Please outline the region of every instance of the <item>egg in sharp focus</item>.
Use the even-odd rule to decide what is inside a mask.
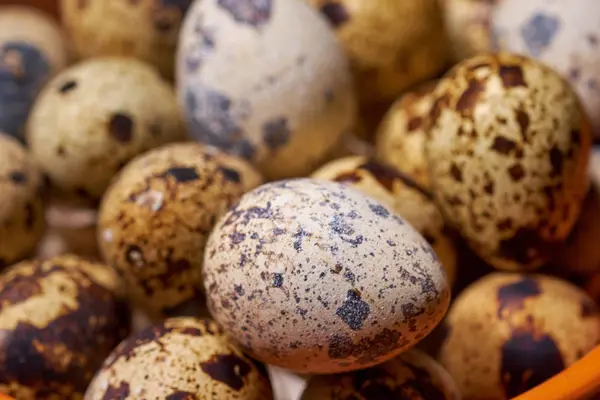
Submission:
[[[465,400],[485,399],[502,400],[513,398],[545,381],[568,367],[594,348],[600,341],[600,313],[596,304],[581,290],[569,283],[545,275],[525,275],[516,273],[496,272],[485,277],[465,289],[455,300],[446,319],[449,333],[442,346],[440,353],[440,362],[453,377]]]
[[[262,184],[262,176],[249,164],[243,160],[211,147],[195,143],[179,143],[164,146],[141,155],[128,164],[114,181],[102,201],[98,221],[99,246],[104,259],[118,271],[126,283],[130,298],[147,311],[159,315],[182,304],[197,295],[201,285],[200,276],[207,238],[218,218],[223,214],[247,191]]]
[[[447,220],[458,229],[474,251],[496,268],[511,270],[529,270],[540,266],[547,261],[551,250],[568,236],[577,218],[588,187],[587,169],[591,142],[590,126],[576,95],[558,73],[531,59],[507,53],[499,53],[474,57],[459,64],[440,81],[434,93],[434,104],[431,111],[431,127],[426,145],[430,181],[435,200]]]
[[[304,178],[266,184],[246,194],[217,224],[207,243],[203,273],[208,306],[214,318],[247,352],[263,362],[302,373],[334,373],[364,368],[386,361],[413,345],[433,329],[443,316],[448,306],[450,292],[444,271],[429,243],[407,223],[386,206],[354,189],[339,183]]]
[[[52,79],[45,87],[36,101],[27,126],[27,138],[32,157],[49,177],[53,186],[65,195],[94,203],[98,201],[108,186],[113,176],[133,157],[145,151],[170,142],[182,140],[185,136],[183,124],[172,87],[151,67],[135,59],[110,57],[87,60],[68,68]]]
[[[442,216],[434,203],[430,192],[406,174],[390,166],[363,156],[349,156],[330,162],[313,173],[311,178],[329,180],[346,184],[359,190],[391,208],[395,213],[403,218],[415,228],[432,246],[446,272],[448,281],[451,285],[456,278],[457,255],[453,240],[448,233]]]
[[[261,400],[272,400],[273,396],[266,369],[261,364],[250,359],[233,345],[222,330],[213,321],[184,317],[168,319],[158,324],[149,327],[129,337],[114,349],[94,378],[85,395],[84,400],[120,399],[129,400],[145,398],[178,399]]]
[[[269,180],[307,175],[319,165],[334,148],[343,134],[351,130],[355,122],[356,102],[347,58],[325,20],[301,0],[206,0],[193,3],[185,19],[180,37],[177,61],[177,89],[190,133],[196,139],[252,161]]]
[[[100,367],[104,359],[126,334],[129,326],[129,309],[121,302],[117,276],[109,266],[89,262],[74,255],[64,255],[44,261],[24,261],[12,267],[0,276],[0,360],[0,392],[22,400],[37,399],[81,399],[96,370]]]
[[[15,139],[0,132],[0,269],[10,265],[30,255],[43,235],[46,227],[44,216],[44,202],[42,196],[42,177],[39,170],[28,154],[25,148]]]
[[[556,70],[566,78],[579,96],[590,118],[596,142],[600,139],[600,9],[594,0],[579,0],[573,1],[561,0],[553,1],[533,0],[525,2],[510,0],[503,0],[495,7],[492,19],[493,33],[497,47],[504,50],[522,54],[534,58]]]

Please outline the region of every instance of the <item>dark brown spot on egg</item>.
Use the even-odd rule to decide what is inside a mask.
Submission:
[[[526,84],[524,80],[523,69],[519,66],[511,66],[503,65],[499,67],[499,75],[502,81],[504,87],[508,89],[521,86],[526,88]]]
[[[408,187],[417,191],[429,199],[431,199],[433,195],[409,176],[401,171],[390,166],[379,162],[373,159],[371,159],[357,168],[370,172],[375,179],[384,187],[391,192],[393,192],[393,187],[394,181],[399,180]]]
[[[525,171],[522,165],[518,163],[511,166],[508,170],[508,172],[511,178],[514,182],[518,182],[522,180],[525,176]]]
[[[523,227],[518,230],[512,238],[501,240],[499,248],[499,254],[505,258],[519,263],[526,267],[531,263],[552,253],[552,248],[555,244],[546,241],[541,238],[536,230],[532,228]]]
[[[513,223],[514,222],[510,219],[508,218],[502,220],[497,223],[497,229],[500,231],[504,231],[512,229]]]
[[[351,171],[351,172],[342,173],[334,178],[335,183],[336,182],[345,183],[353,183],[360,182],[362,179],[360,175],[355,171]]]
[[[468,87],[462,94],[458,100],[455,107],[456,111],[464,113],[470,113],[478,102],[480,94],[484,91],[484,85],[480,82],[476,80],[471,80]]]
[[[25,206],[25,228],[30,231],[32,230],[36,221],[36,215],[34,205],[28,202]]]
[[[108,125],[108,131],[113,138],[122,143],[128,143],[132,140],[133,136],[134,123],[132,119],[128,115],[121,113],[115,113],[111,118]]]
[[[598,36],[595,34],[591,33],[587,35],[587,40],[588,42],[592,47],[596,47],[598,45],[599,39],[598,41]]]
[[[201,363],[202,370],[213,379],[225,384],[234,390],[239,391],[244,387],[244,380],[251,371],[251,366],[243,359],[233,354],[227,355],[218,355],[214,356],[208,361]]]
[[[407,130],[410,132],[414,131],[418,129],[422,126],[423,120],[422,118],[418,117],[412,117],[407,123]]]
[[[266,122],[263,126],[263,140],[266,145],[270,150],[275,151],[282,148],[289,142],[291,135],[291,131],[289,127],[287,118],[280,117]]]
[[[326,17],[335,28],[339,27],[349,20],[350,18],[345,6],[337,1],[329,1],[321,6],[320,10]]]
[[[346,295],[344,302],[341,307],[336,310],[336,315],[342,319],[352,330],[360,330],[362,327],[364,322],[368,317],[370,313],[370,308],[369,304],[363,301],[359,293],[355,290],[349,290]]]
[[[241,177],[238,171],[235,170],[231,168],[223,167],[219,167],[219,170],[222,174],[226,181],[232,182],[235,183],[240,183],[241,181]]]
[[[64,157],[66,154],[66,150],[63,145],[59,145],[56,152],[59,157]]]
[[[401,333],[386,328],[372,337],[363,337],[355,344],[347,334],[335,334],[330,337],[329,341],[328,354],[331,359],[343,359],[351,357],[357,358],[359,363],[364,364],[371,363],[378,358],[391,352],[395,349],[406,344],[406,340],[401,338]]]
[[[168,177],[168,176],[172,177],[179,183],[183,183],[192,182],[201,178],[194,167],[174,167],[168,169],[163,175],[163,177]]]
[[[15,184],[19,185],[23,184],[27,182],[27,177],[23,172],[14,170],[16,171],[11,171],[9,174],[9,179]]]
[[[197,394],[191,392],[183,391],[176,391],[176,392],[169,395],[165,397],[165,400],[198,400],[199,398]]]
[[[119,387],[112,386],[108,386],[102,398],[104,400],[123,399],[127,398],[130,394],[130,388],[128,382],[120,382]]]
[[[562,152],[555,146],[549,151],[549,156],[551,168],[551,176],[559,176],[562,174],[564,157]]]
[[[462,170],[454,163],[452,163],[450,169],[450,174],[453,178],[454,180],[458,182],[462,182],[463,180]]]
[[[430,111],[431,123],[433,125],[435,125],[441,114],[442,110],[447,109],[449,106],[450,97],[446,92],[444,95],[438,98],[434,101]]]
[[[520,129],[521,135],[523,139],[523,141],[525,144],[528,140],[527,132],[528,132],[530,121],[530,119],[527,113],[520,109],[519,109],[515,111],[516,119]]]
[[[590,299],[587,298],[583,298],[581,302],[581,312],[580,314],[582,318],[587,318],[598,315],[600,311],[597,306],[595,302]]]
[[[516,142],[503,136],[496,136],[494,139],[492,146],[491,144],[491,149],[503,155],[507,155],[517,148]]]
[[[59,91],[61,94],[65,94],[77,88],[77,82],[73,80],[71,80],[64,83],[64,84],[60,86]]]
[[[523,309],[526,300],[530,298],[539,296],[541,294],[541,290],[537,281],[529,277],[525,277],[517,281],[500,287],[497,294],[498,307],[497,317],[502,320],[505,316],[505,312],[509,314]]]
[[[87,6],[87,0],[77,0],[77,6],[79,10],[79,11],[83,11]]]

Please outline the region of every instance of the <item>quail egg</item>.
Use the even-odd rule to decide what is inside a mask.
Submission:
[[[179,143],[164,146],[141,155],[126,166],[114,181],[102,201],[98,222],[99,245],[104,259],[117,270],[126,282],[129,294],[136,303],[150,312],[159,313],[175,307],[194,297],[200,287],[200,275],[206,241],[219,216],[223,214],[247,191],[262,184],[260,175],[247,162],[213,148],[194,143]]]
[[[446,219],[454,225],[478,255],[497,268],[508,270],[529,270],[540,266],[548,260],[549,252],[568,236],[577,218],[588,187],[587,170],[591,140],[589,124],[575,93],[556,72],[534,60],[509,53],[498,53],[474,57],[459,64],[441,80],[434,92],[434,102],[431,112],[431,127],[425,147],[431,187],[436,201]]]
[[[453,284],[456,273],[456,250],[452,240],[445,229],[443,217],[432,200],[431,193],[405,174],[394,168],[363,156],[351,156],[329,162],[311,175],[316,179],[324,179],[347,184],[378,200],[404,219],[414,227],[432,246],[446,272],[449,283]]]
[[[162,80],[154,69],[134,59],[108,57],[85,61],[60,72],[42,91],[34,106],[27,126],[27,137],[33,158],[50,178],[53,185],[67,194],[94,202],[100,198],[118,170],[137,154],[166,143],[184,139],[184,129],[173,90],[166,81]]]
[[[465,289],[455,300],[446,319],[449,329],[449,334],[441,348],[440,361],[453,377],[465,400],[476,399],[502,400],[512,398],[542,383],[572,364],[596,346],[600,340],[600,312],[594,302],[582,291],[569,283],[545,275],[525,275],[517,273],[497,272],[485,277]]]
[[[114,349],[94,378],[85,395],[84,400],[120,399],[127,400],[147,398],[174,399],[272,400],[273,396],[266,369],[260,364],[247,357],[233,345],[222,330],[213,321],[186,317],[168,319],[160,323],[149,327],[129,337]]]
[[[208,306],[213,316],[244,349],[263,362],[301,373],[335,373],[365,368],[386,361],[413,345],[431,331],[444,315],[448,305],[450,292],[444,271],[429,243],[389,207],[341,183],[303,178],[266,184],[244,195],[238,204],[220,219],[210,237],[206,248],[203,274]]]
[[[44,207],[42,195],[42,176],[23,146],[15,139],[5,134],[0,133],[0,269],[12,264],[28,256],[35,248],[45,230]]]
[[[0,276],[0,359],[0,392],[21,400],[36,399],[80,399],[96,371],[110,352],[127,333],[129,318],[128,308],[120,302],[117,275],[106,265],[91,263],[73,255],[65,255],[44,261],[25,261],[15,265]]]
[[[317,167],[334,148],[343,134],[350,131],[355,122],[356,106],[351,74],[346,56],[326,22],[302,0],[205,0],[194,2],[185,19],[181,32],[177,62],[177,86],[190,134],[198,140],[215,146],[251,161],[269,180],[307,175]]]

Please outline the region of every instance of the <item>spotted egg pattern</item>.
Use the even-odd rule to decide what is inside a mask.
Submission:
[[[73,255],[64,255],[44,261],[25,261],[13,266],[0,277],[0,360],[0,392],[22,400],[45,399],[80,399],[93,376],[111,350],[127,334],[129,315],[127,306],[120,302],[117,276],[107,265],[91,263]]]
[[[596,304],[580,289],[559,279],[543,275],[526,275],[515,273],[497,272],[484,277],[463,291],[454,302],[447,316],[448,333],[440,352],[440,361],[453,377],[465,400],[476,399],[504,400],[512,398],[542,383],[578,360],[600,343],[600,312]]]
[[[436,201],[446,218],[456,227],[474,250],[488,262],[501,269],[522,270],[538,267],[546,261],[552,248],[567,237],[578,216],[588,186],[587,169],[591,139],[589,124],[576,95],[559,75],[548,67],[530,59],[506,53],[500,53],[474,57],[456,66],[437,86],[432,107],[430,137],[426,145],[431,185]]]
[[[217,224],[208,241],[204,267],[204,284],[211,313],[242,347],[261,361],[300,372],[331,373],[364,368],[390,359],[425,336],[441,319],[448,305],[449,289],[443,269],[430,245],[406,222],[381,203],[344,184],[304,178],[266,184],[246,194]]]
[[[223,331],[213,321],[184,317],[168,319],[160,323],[149,327],[131,336],[116,347],[94,378],[85,395],[84,400],[122,399],[129,400],[152,397],[171,400],[186,399],[272,400],[273,396],[267,372],[264,366],[246,356],[232,344]]]
[[[99,245],[105,260],[115,267],[127,283],[130,296],[142,307],[154,313],[169,310],[196,296],[200,287],[200,275],[206,241],[219,216],[223,214],[247,191],[261,184],[263,179],[247,162],[209,147],[194,142],[168,145],[143,154],[128,164],[116,179],[103,199],[99,214],[98,227]]]

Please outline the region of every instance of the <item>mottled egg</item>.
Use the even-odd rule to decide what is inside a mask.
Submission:
[[[62,20],[71,38],[76,55],[81,58],[104,56],[133,56],[157,67],[166,78],[172,79],[174,75],[174,67],[175,51],[181,22],[192,0],[156,0],[134,1],[112,0],[60,0]]]
[[[486,261],[500,269],[523,270],[539,267],[547,260],[550,251],[567,237],[578,215],[588,187],[587,170],[591,140],[589,124],[575,93],[556,72],[534,60],[507,53],[499,53],[474,57],[457,65],[436,87],[431,114],[431,128],[425,145],[431,187],[436,201],[445,217],[457,228],[472,248]]]
[[[86,392],[84,400],[118,399],[129,400],[144,398],[177,399],[209,399],[256,400],[271,400],[273,397],[267,372],[263,365],[250,359],[233,345],[222,330],[213,322],[209,320],[182,317],[168,319],[163,322],[149,327],[123,341],[106,360]]]
[[[436,82],[430,82],[419,86],[416,90],[406,93],[393,103],[391,107],[387,112],[377,130],[375,145],[375,152],[376,158],[401,170],[422,185],[428,186],[429,182],[427,161],[425,155],[425,142],[427,138],[429,115],[433,101],[432,93],[436,86]]]
[[[203,275],[209,310],[214,317],[245,350],[266,363],[302,373],[335,373],[365,368],[388,360],[414,344],[431,331],[444,315],[448,305],[450,290],[444,271],[429,243],[389,207],[341,183],[303,178],[266,184],[244,195],[238,204],[220,219],[210,237],[206,248]]]
[[[260,175],[247,162],[213,148],[194,143],[180,143],[167,145],[139,156],[126,166],[115,180],[102,200],[98,221],[98,231],[99,245],[104,259],[117,270],[126,282],[129,295],[139,305],[152,312],[166,311],[194,297],[200,287],[200,275],[207,238],[217,221],[245,192],[263,183]]]
[[[82,62],[63,71],[49,82],[36,101],[27,126],[27,138],[33,158],[49,177],[53,185],[64,192],[94,202],[100,198],[118,170],[137,154],[169,142],[183,139],[185,134],[181,118],[173,90],[154,69],[135,59],[117,58],[99,58]]]
[[[376,103],[395,99],[402,91],[415,84],[431,78],[441,72],[447,65],[449,54],[449,47],[443,20],[443,12],[438,0],[403,1],[393,0],[307,0],[319,9],[330,21],[342,45],[349,55],[357,80],[360,95],[362,103]]]
[[[455,300],[446,319],[449,329],[449,333],[441,348],[440,361],[453,377],[465,400],[476,399],[502,400],[512,398],[542,383],[569,366],[582,357],[600,342],[600,312],[594,302],[582,291],[569,283],[544,275],[526,275],[515,273],[496,272],[485,277],[468,287]]]
[[[308,175],[324,160],[343,134],[350,131],[355,122],[356,104],[347,57],[324,19],[303,0],[205,0],[194,2],[185,19],[181,32],[177,61],[177,84],[179,97],[191,135],[197,139],[252,161],[267,178],[274,179]]]
[[[0,360],[0,393],[5,393],[19,399],[80,399],[96,371],[111,351],[127,333],[129,318],[128,308],[119,301],[117,275],[106,265],[91,263],[73,255],[65,255],[45,261],[25,261],[15,265],[0,276]]]
[[[15,139],[5,134],[0,133],[0,269],[12,264],[28,256],[35,248],[45,231],[44,206],[42,196],[42,176],[23,146]]]
[[[492,23],[496,46],[504,50],[529,56],[536,59],[553,68],[566,78],[577,93],[590,117],[596,140],[600,139],[600,8],[595,0],[578,0],[574,1],[564,0],[547,1],[543,0],[532,0],[524,2],[517,0],[502,0],[494,9]]]
[[[59,70],[66,65],[66,48],[63,36],[58,24],[47,15],[31,7],[15,6],[0,6],[0,130],[22,140],[26,121],[31,107],[42,86]]]
[[[431,193],[406,174],[390,166],[363,156],[349,156],[330,162],[313,173],[312,178],[329,180],[346,184],[376,199],[412,225],[432,246],[447,274],[448,281],[453,284],[456,274],[456,268],[457,256],[455,247],[445,228],[443,218],[433,201]]]
[[[410,350],[393,359],[374,367],[342,374],[313,376],[309,382],[300,400],[329,400],[352,399],[370,400],[391,399],[420,400],[458,400],[460,397],[450,376],[439,364],[422,352],[415,350]]]

